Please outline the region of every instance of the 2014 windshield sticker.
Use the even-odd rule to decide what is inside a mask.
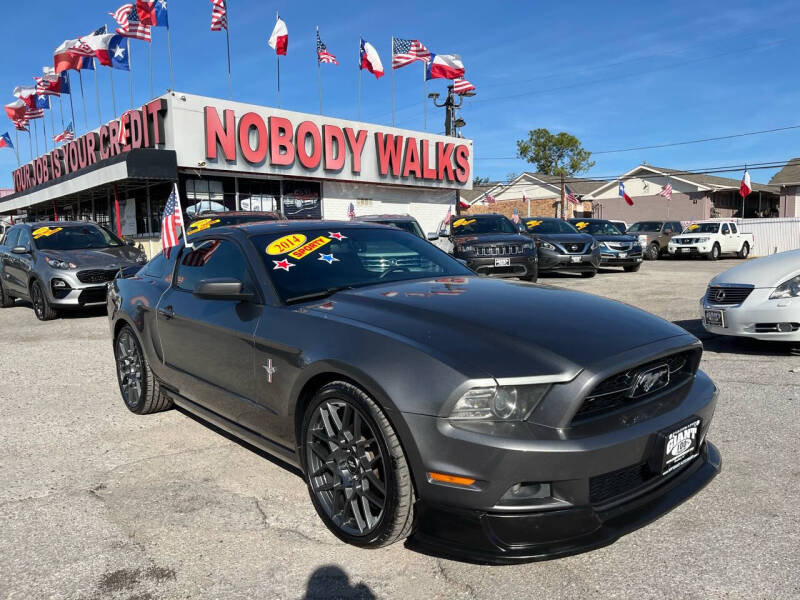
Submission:
[[[576,222],[575,227],[580,230],[581,230],[587,227],[589,223],[585,222],[582,221],[577,223]]]
[[[542,220],[533,220],[527,222],[527,227],[529,228],[533,228],[538,226],[542,224]]]
[[[36,229],[32,233],[33,239],[39,239],[43,237],[48,237],[56,233],[60,232],[64,228],[58,227],[52,228],[48,226],[44,226]]]
[[[468,225],[476,222],[476,219],[469,219],[461,218],[453,222],[452,226],[455,227],[460,227]]]
[[[268,245],[265,252],[269,255],[277,255],[289,253],[301,246],[307,241],[307,237],[302,234],[295,233],[284,236],[275,240]]]
[[[214,225],[220,223],[220,219],[205,218],[191,223],[187,231],[187,236],[209,228]]]
[[[323,261],[329,264],[331,264],[334,262],[339,262],[339,259],[335,258],[333,254],[330,254],[320,253],[318,259],[318,260]]]
[[[290,252],[289,251],[289,256],[298,260],[304,258],[313,252],[326,245],[332,242],[331,238],[324,236],[320,236]]]
[[[287,259],[283,259],[279,261],[273,260],[274,265],[273,270],[284,270],[288,272],[293,267],[297,265],[294,263],[290,263]]]

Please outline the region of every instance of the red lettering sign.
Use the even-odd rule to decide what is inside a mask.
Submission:
[[[295,149],[292,140],[293,128],[291,123],[288,119],[273,116],[269,118],[270,154],[270,160],[272,165],[283,166],[289,166],[294,162],[295,156]]]
[[[317,168],[321,162],[322,152],[322,145],[320,132],[316,125],[310,121],[304,121],[298,126],[295,139],[295,143],[298,161],[306,168],[312,170]],[[310,136],[311,152],[308,154],[308,144]]]
[[[205,108],[205,142],[206,146],[205,153],[207,158],[211,160],[217,160],[218,154],[218,147],[221,147],[223,155],[227,161],[235,161],[236,157],[235,140],[234,111],[230,110],[224,110],[224,116],[225,124],[223,125],[215,108],[207,106]]]
[[[378,132],[374,135],[378,154],[378,161],[379,171],[381,175],[388,175],[390,168],[393,175],[400,176],[401,168],[401,161],[403,137]]]
[[[343,131],[339,127],[332,125],[323,125],[324,148],[324,169],[327,171],[341,171],[344,165],[345,159],[345,140]]]
[[[239,119],[238,132],[239,145],[243,156],[250,164],[259,164],[265,161],[267,152],[267,130],[263,118],[256,113],[252,112],[248,112]],[[254,148],[250,143],[252,129],[255,129],[255,140],[256,144]],[[231,114],[231,119],[233,119],[233,111],[224,111]],[[228,116],[226,113],[226,121]]]

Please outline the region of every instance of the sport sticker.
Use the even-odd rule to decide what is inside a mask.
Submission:
[[[526,225],[527,225],[528,228],[533,228],[538,226],[542,224],[543,221],[539,220],[531,220],[533,221],[528,221]]]
[[[322,247],[330,243],[332,239],[325,236],[320,236],[289,252],[289,256],[298,260],[303,258]]]
[[[461,218],[453,222],[452,226],[455,227],[460,227],[468,225],[476,222],[476,219],[469,219]]]
[[[588,222],[581,221],[577,223],[576,222],[575,227],[580,230],[581,230],[587,227],[588,226]]]
[[[212,226],[216,224],[220,223],[220,219],[205,218],[191,223],[187,231],[187,235],[191,235],[200,231],[208,229]]]
[[[33,239],[39,239],[43,237],[48,237],[56,233],[60,232],[64,228],[58,227],[52,228],[48,226],[44,226],[37,229],[32,232]]]
[[[275,240],[268,245],[265,252],[269,255],[278,255],[287,253],[299,247],[305,243],[307,239],[306,235],[294,233],[284,236]]]

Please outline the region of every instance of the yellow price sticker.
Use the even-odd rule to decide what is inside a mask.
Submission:
[[[212,226],[216,224],[220,223],[220,219],[215,219],[208,218],[204,219],[201,219],[190,224],[187,235],[191,235],[200,231],[208,229]]]
[[[461,218],[457,220],[451,225],[454,227],[460,227],[468,225],[476,222],[476,219],[471,219]]]
[[[287,253],[301,246],[306,243],[307,238],[305,235],[296,233],[284,236],[275,240],[268,245],[266,251],[267,255],[278,255]]]
[[[577,229],[581,230],[587,227],[589,223],[587,222],[579,221],[581,222],[576,223],[575,226]]]
[[[33,238],[38,239],[44,237],[48,237],[56,233],[60,232],[64,228],[58,227],[52,228],[48,226],[44,226],[37,229],[32,232]]]
[[[539,220],[531,220],[533,221],[528,221],[526,224],[528,228],[533,228],[538,226],[542,224],[543,221]]]
[[[697,224],[693,224],[688,227],[689,232],[690,231],[693,231],[697,229],[699,229],[700,226]]]

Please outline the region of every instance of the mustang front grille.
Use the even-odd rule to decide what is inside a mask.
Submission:
[[[92,270],[85,270],[77,272],[77,278],[83,283],[90,283],[94,284],[105,283],[112,281],[119,271],[115,269],[94,269]]]
[[[620,470],[592,477],[589,481],[590,504],[600,504],[611,499],[634,491],[655,476],[645,463],[640,463]]]
[[[517,255],[522,253],[522,249],[521,245],[494,245],[490,246],[476,246],[476,254],[479,256],[504,256]]]
[[[705,298],[707,302],[720,305],[737,305],[742,303],[750,295],[754,288],[752,287],[738,287],[710,286],[707,290]]]
[[[584,400],[580,408],[573,417],[572,424],[577,424],[588,419],[604,415],[615,411],[622,407],[648,400],[654,396],[674,389],[684,384],[694,376],[699,365],[701,353],[700,349],[685,351],[650,361],[609,377],[599,383]],[[667,384],[654,387],[651,391],[644,388],[638,389],[649,373],[657,373],[659,368],[665,366],[670,370]]]

